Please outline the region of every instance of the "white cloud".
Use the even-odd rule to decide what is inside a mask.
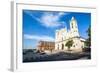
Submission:
[[[60,21],[60,18],[64,15],[65,15],[65,13],[63,12],[54,13],[54,12],[45,12],[40,16],[40,18],[36,17],[36,16],[34,16],[34,13],[32,13],[32,11],[25,11],[25,13],[26,13],[31,16],[34,19],[39,22],[40,24],[46,27],[50,27],[51,29],[52,27],[57,27],[65,24],[65,23],[64,21]],[[66,14],[67,14],[67,13]]]
[[[61,16],[66,14],[63,12],[59,12],[58,15]]]
[[[33,35],[25,34],[24,37],[24,39],[29,39],[33,40],[31,39],[39,41],[41,40],[42,41],[54,41],[54,38],[49,36],[43,36]]]
[[[42,21],[40,21],[43,26],[48,27],[55,27],[60,26],[66,24],[62,21],[60,21],[61,16],[65,14],[65,13],[62,12],[54,14],[49,12],[47,12],[43,14],[40,19]]]

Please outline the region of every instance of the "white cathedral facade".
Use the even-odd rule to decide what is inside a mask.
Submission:
[[[82,50],[83,47],[84,49],[84,45],[85,39],[81,38],[79,34],[77,20],[73,17],[72,17],[69,23],[70,25],[70,30],[66,30],[68,29],[65,27],[58,30],[56,30],[55,35],[55,50],[68,50],[68,48],[69,47],[65,46],[66,42],[70,41],[68,40],[73,40],[73,44],[70,49],[71,50],[77,52],[81,52]]]

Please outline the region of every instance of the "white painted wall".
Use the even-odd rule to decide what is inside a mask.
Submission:
[[[71,40],[73,40],[73,44],[71,48],[69,49],[76,52],[82,52],[82,45],[84,47],[83,41],[82,43],[80,39],[81,38],[73,38],[74,37],[79,37],[80,35],[79,36],[78,26],[79,22],[78,24],[77,21],[73,16],[70,20],[70,23],[69,21],[70,28],[68,32],[67,31],[66,26],[65,28],[57,29],[57,31],[55,33],[56,38],[55,39],[55,50],[69,50],[68,49],[67,45],[66,47],[65,45],[68,40],[68,39],[72,38],[74,39]],[[67,20],[67,22],[68,22],[68,21]],[[72,24],[73,24],[73,25],[72,26]],[[75,31],[77,32],[74,32]],[[64,49],[62,49],[62,48],[63,48]]]

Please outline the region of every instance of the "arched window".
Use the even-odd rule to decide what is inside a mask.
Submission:
[[[75,45],[72,46],[75,47]]]

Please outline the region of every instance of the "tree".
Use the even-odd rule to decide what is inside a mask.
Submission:
[[[85,42],[85,48],[83,48],[83,51],[88,52],[92,51],[91,50],[91,27],[90,25],[87,31],[86,30],[88,37]]]
[[[87,31],[88,37],[85,42],[86,47],[89,47],[90,49],[91,43],[91,28],[90,25]]]
[[[73,40],[68,40],[70,41],[66,42],[65,46],[69,47],[68,48],[68,51],[70,51],[70,48],[73,44]]]

